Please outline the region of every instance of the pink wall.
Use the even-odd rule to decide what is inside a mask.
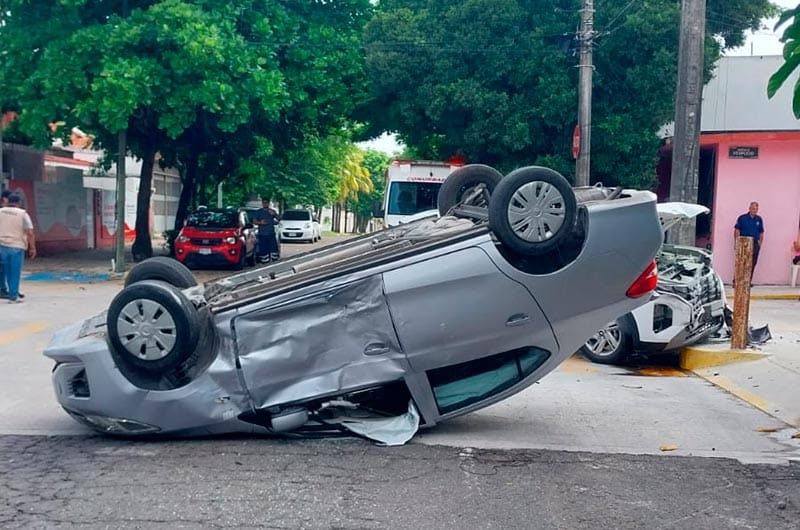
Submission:
[[[734,275],[734,225],[738,216],[746,212],[751,201],[758,201],[765,228],[764,241],[753,279],[753,284],[770,285],[786,285],[790,282],[791,245],[798,233],[798,223],[800,219],[800,138],[798,134],[762,133],[729,134],[703,136],[703,145],[718,144],[715,194],[713,212],[713,266],[726,283],[730,283]],[[755,146],[759,148],[758,159],[729,159],[730,146]]]

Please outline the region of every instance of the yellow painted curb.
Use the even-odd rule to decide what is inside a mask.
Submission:
[[[800,300],[800,292],[794,293],[783,292],[781,293],[751,293],[750,298],[752,300]],[[729,300],[733,300],[734,296],[734,292],[727,292],[726,296]]]
[[[688,347],[681,349],[680,354],[679,363],[680,367],[686,370],[692,370],[741,362],[753,361],[765,358],[765,354],[743,350],[727,349],[714,350]]]
[[[699,376],[728,392],[736,397],[757,408],[769,415],[772,415],[774,407],[771,407],[767,400],[751,392],[738,388],[730,379],[716,375],[710,375],[694,372]]]

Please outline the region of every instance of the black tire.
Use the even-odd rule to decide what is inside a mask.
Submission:
[[[240,259],[234,264],[233,268],[238,271],[243,270],[246,264],[246,249],[243,245],[239,253]]]
[[[437,201],[440,215],[447,215],[453,207],[460,203],[468,192],[482,185],[486,188],[481,195],[468,203],[472,205],[488,207],[489,199],[498,183],[503,179],[502,174],[490,166],[479,164],[472,164],[458,168],[449,175],[440,188]]]
[[[191,271],[184,265],[175,259],[164,256],[156,256],[143,261],[134,266],[126,276],[124,284],[127,287],[138,282],[148,280],[154,280],[163,281],[181,289],[192,287],[197,285],[197,281]]]
[[[126,365],[151,373],[165,373],[177,367],[194,353],[200,336],[201,322],[196,309],[178,288],[166,282],[151,280],[143,280],[125,288],[113,298],[108,311],[106,323],[114,359]]]
[[[518,169],[506,176],[495,188],[489,206],[489,226],[504,246],[517,253],[524,255],[542,255],[550,252],[563,242],[568,240],[576,228],[577,206],[574,192],[568,181],[556,171],[543,167],[531,166]]]
[[[622,319],[618,319],[597,332],[581,347],[580,352],[589,360],[595,363],[604,364],[621,364],[628,359],[628,353],[630,348],[631,338]]]

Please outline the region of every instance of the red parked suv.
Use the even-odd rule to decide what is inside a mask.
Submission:
[[[246,214],[235,209],[225,209],[200,207],[197,211],[189,215],[175,242],[175,256],[181,262],[190,267],[216,267],[229,265],[240,271],[246,264],[254,264],[256,237],[253,227]]]

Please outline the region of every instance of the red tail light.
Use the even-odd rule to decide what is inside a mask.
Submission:
[[[646,269],[634,282],[629,288],[626,293],[627,296],[631,298],[638,298],[651,292],[656,289],[658,277],[656,262],[652,261],[650,265]]]

